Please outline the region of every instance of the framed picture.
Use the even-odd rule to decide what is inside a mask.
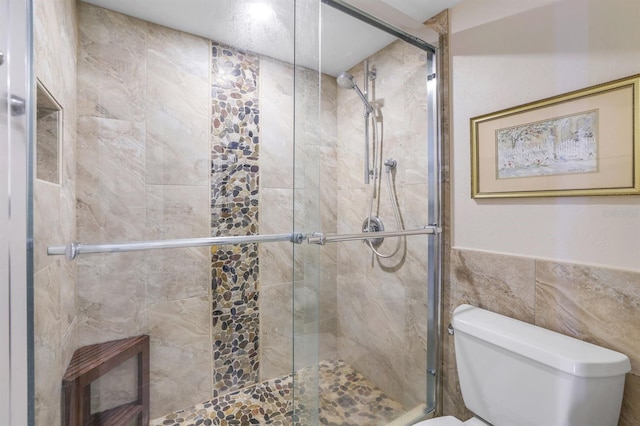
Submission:
[[[471,118],[472,198],[501,198],[555,196],[628,195],[640,195],[640,74],[619,80],[481,116]]]

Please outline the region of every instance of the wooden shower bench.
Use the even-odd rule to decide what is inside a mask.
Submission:
[[[62,421],[64,426],[111,426],[128,425],[133,420],[137,420],[139,425],[147,426],[149,421],[149,336],[142,335],[134,337],[81,347],[75,351],[62,381],[63,405]],[[115,367],[135,356],[137,357],[137,400],[114,408],[97,413],[91,413],[91,383]]]

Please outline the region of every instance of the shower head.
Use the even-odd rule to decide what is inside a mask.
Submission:
[[[339,86],[343,88],[350,89],[354,88],[356,85],[353,75],[345,71],[339,74],[336,79]]]
[[[368,101],[366,97],[357,85],[353,76],[353,75],[345,71],[339,74],[336,79],[338,85],[343,88],[350,89],[354,89],[358,95],[361,99],[365,106],[366,112],[367,115],[371,113],[374,109]]]

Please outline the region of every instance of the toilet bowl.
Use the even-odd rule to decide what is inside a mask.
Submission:
[[[464,422],[451,416],[436,418],[420,422],[416,426],[616,426],[620,415],[625,376],[630,370],[630,362],[626,355],[469,305],[460,305],[453,314],[455,353],[461,391],[466,407],[477,416]]]

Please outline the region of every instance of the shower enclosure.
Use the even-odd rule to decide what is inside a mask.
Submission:
[[[436,67],[437,34],[418,22],[404,27],[342,1],[162,1],[152,11],[141,2],[34,0],[34,80],[32,192],[33,208],[33,399],[35,424],[107,424],[114,419],[159,425],[232,424],[408,424],[436,411],[439,369],[440,215],[440,153]]]

